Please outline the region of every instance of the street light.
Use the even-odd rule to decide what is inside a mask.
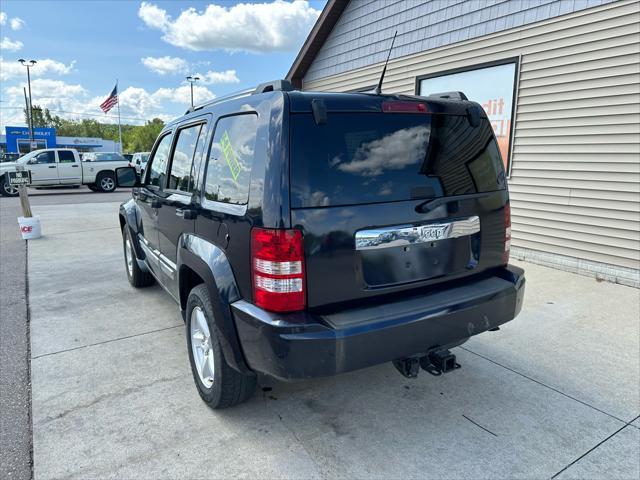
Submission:
[[[29,115],[28,114],[29,120],[30,144],[30,148],[31,150],[31,145],[34,141],[33,123],[32,114],[32,101],[30,81],[30,68],[34,66],[37,62],[34,60],[30,60],[27,63],[24,59],[20,59],[17,61],[27,68],[28,89],[29,95],[29,103],[28,107]]]
[[[197,76],[187,76],[186,79],[190,84],[191,100],[191,106],[193,109],[194,105],[193,92],[193,87],[194,83],[201,79]]]

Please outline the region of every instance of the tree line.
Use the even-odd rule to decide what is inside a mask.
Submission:
[[[117,124],[102,123],[92,119],[72,120],[65,119],[51,113],[49,109],[34,105],[32,109],[33,115],[33,127],[47,127],[56,129],[56,135],[74,137],[93,137],[117,141],[119,140]],[[122,134],[123,152],[131,152],[150,151],[157,137],[164,126],[164,122],[157,117],[141,126],[125,124],[121,125]],[[24,108],[25,122],[28,124],[28,114]]]

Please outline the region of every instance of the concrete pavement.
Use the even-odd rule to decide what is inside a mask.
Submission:
[[[174,302],[156,286],[138,291],[128,287],[124,271],[116,203],[34,207],[43,220],[46,237],[29,245],[33,399],[34,468],[36,478],[182,478],[186,477],[381,478],[420,477],[489,478],[639,478],[640,422],[638,303],[640,291],[525,263],[528,281],[525,307],[519,318],[494,333],[487,333],[454,350],[464,368],[439,378],[422,373],[415,381],[404,379],[388,364],[335,377],[293,384],[271,383],[272,391],[258,391],[251,401],[231,410],[213,412],[199,400],[189,370],[183,326]]]
[[[13,199],[1,199],[0,204],[0,392],[0,470],[6,478],[24,480],[31,479],[31,436],[29,350],[27,295],[26,241],[22,240],[18,227],[19,203]]]
[[[2,478],[21,479],[30,479],[32,475],[32,450],[30,378],[30,351],[27,294],[28,287],[26,257],[27,243],[21,239],[16,218],[21,215],[18,198],[4,198],[0,199],[0,398],[0,471]],[[44,205],[72,203],[95,203],[122,200],[131,194],[128,190],[119,190],[113,194],[97,194],[85,188],[80,189],[30,190],[29,194],[32,205]]]

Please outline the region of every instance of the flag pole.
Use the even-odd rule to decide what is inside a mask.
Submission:
[[[118,96],[117,98],[118,116],[118,125],[119,137],[120,151],[121,155],[123,153],[122,136],[121,130],[120,111],[120,94],[118,86],[118,79],[116,79],[116,92]]]

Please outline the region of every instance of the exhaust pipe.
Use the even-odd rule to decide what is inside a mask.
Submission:
[[[420,367],[424,370],[433,375],[438,376],[452,371],[461,368],[461,365],[456,362],[456,356],[448,350],[439,350],[441,351],[430,352],[427,356],[420,358]]]

